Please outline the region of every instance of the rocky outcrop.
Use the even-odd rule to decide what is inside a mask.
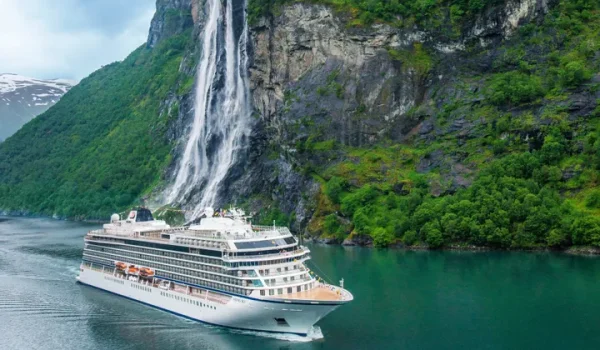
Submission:
[[[356,147],[367,147],[383,140],[402,142],[415,136],[424,142],[432,142],[449,134],[458,135],[458,143],[480,135],[475,134],[479,122],[459,116],[443,128],[435,119],[435,109],[455,98],[463,98],[467,94],[477,95],[479,87],[477,83],[473,85],[474,91],[462,91],[453,77],[464,69],[486,71],[492,65],[493,55],[483,56],[476,61],[464,50],[474,45],[482,51],[503,41],[521,24],[536,20],[547,11],[549,5],[547,0],[508,0],[464,22],[459,35],[450,35],[450,22],[437,29],[401,28],[380,24],[362,28],[347,26],[347,18],[322,5],[295,3],[279,9],[277,16],[262,19],[251,28],[253,56],[251,71],[251,83],[254,105],[262,121],[253,134],[261,140],[262,150],[255,150],[254,166],[247,168],[242,181],[232,186],[232,190],[248,193],[271,193],[271,200],[279,204],[286,213],[294,213],[297,219],[295,230],[303,230],[314,211],[314,196],[320,187],[311,177],[299,175],[295,169],[308,165],[325,166],[336,159],[299,155],[298,146],[308,141],[314,142],[335,140],[338,144]],[[442,176],[431,185],[433,195],[451,193],[470,184],[473,170],[463,163],[464,154],[447,155],[441,152],[425,156],[418,164],[418,171],[427,172],[437,168]],[[279,154],[278,160],[267,160],[268,152]]]
[[[192,3],[203,0],[157,0],[156,7],[156,13],[152,20],[147,41],[147,46],[151,48],[156,46],[162,40],[173,35],[182,33],[192,25],[196,17],[198,12],[192,13]]]
[[[329,7],[310,4],[296,4],[284,7],[278,16],[263,20],[252,28],[254,49],[254,63],[251,70],[252,84],[255,106],[275,132],[274,141],[292,145],[298,140],[325,128],[326,139],[334,138],[342,144],[356,146],[374,143],[387,136],[400,140],[420,121],[404,117],[407,112],[431,98],[432,88],[448,83],[447,77],[455,73],[457,57],[467,44],[476,43],[485,46],[502,41],[515,30],[520,23],[528,22],[547,11],[548,0],[508,0],[503,5],[490,8],[476,18],[466,21],[459,37],[453,38],[445,32],[445,27],[430,32],[419,28],[396,28],[381,24],[368,28],[352,28]],[[301,126],[308,122],[313,124],[309,131]],[[420,62],[415,62],[415,55],[421,55]]]

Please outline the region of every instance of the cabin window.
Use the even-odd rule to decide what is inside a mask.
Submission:
[[[280,288],[278,290],[278,295],[279,295],[283,294],[283,290],[284,289]]]
[[[274,295],[274,290],[272,289],[269,290],[269,295],[272,295],[270,296]]]
[[[261,296],[265,296],[265,290],[261,290],[260,293]]]
[[[290,294],[294,291],[293,290],[290,286],[287,290],[287,293]]]
[[[301,292],[301,286],[298,286],[297,288],[297,292]]]

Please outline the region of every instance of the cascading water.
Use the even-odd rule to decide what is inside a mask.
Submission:
[[[230,169],[236,162],[240,151],[244,148],[250,129],[251,109],[249,101],[247,48],[248,42],[248,31],[245,13],[241,16],[234,16],[233,0],[206,0],[205,6],[206,22],[201,36],[202,44],[202,51],[197,74],[194,120],[182,155],[177,165],[174,184],[166,191],[167,202],[183,204],[192,202],[191,219],[198,217],[204,208],[215,204],[220,188]],[[236,27],[235,17],[241,17],[240,24]],[[199,189],[202,196],[194,197]]]

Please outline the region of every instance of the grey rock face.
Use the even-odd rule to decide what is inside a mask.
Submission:
[[[253,51],[251,83],[254,105],[262,121],[259,131],[253,133],[264,147],[277,148],[286,156],[275,161],[266,159],[266,148],[255,153],[263,153],[245,171],[241,181],[231,185],[235,191],[243,189],[248,193],[269,193],[286,213],[294,213],[299,221],[306,223],[312,214],[312,195],[318,192],[319,186],[309,177],[296,174],[294,165],[306,163],[296,146],[307,141],[333,140],[342,145],[367,147],[387,138],[397,142],[416,134],[427,142],[451,133],[459,133],[459,144],[470,138],[477,122],[461,116],[440,129],[431,109],[454,98],[482,95],[477,86],[474,91],[464,91],[455,87],[452,77],[463,67],[484,71],[490,69],[495,55],[474,60],[465,54],[465,47],[475,45],[485,48],[501,42],[514,32],[519,25],[535,20],[547,11],[549,5],[547,0],[508,0],[464,24],[461,37],[455,38],[444,32],[425,31],[418,28],[396,28],[379,24],[366,28],[351,28],[327,6],[296,3],[283,7],[276,17],[262,20],[251,28]],[[422,172],[440,169],[442,176],[439,184],[432,184],[437,195],[470,185],[470,170],[457,155],[448,156],[439,151],[419,163],[418,170]],[[427,70],[415,65],[410,56],[415,51],[415,44],[422,46],[434,63]],[[332,160],[311,158],[310,162],[325,165]],[[403,56],[394,56],[393,51],[409,53]],[[473,97],[473,103],[477,103],[482,97]],[[305,225],[297,223],[299,230]]]
[[[147,46],[151,48],[156,46],[160,41],[168,37],[182,32],[191,26],[195,18],[192,14],[192,3],[196,4],[199,0],[157,0],[156,7],[157,9],[155,15],[152,20],[147,41]]]

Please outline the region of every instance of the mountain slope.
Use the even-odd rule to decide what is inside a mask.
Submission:
[[[179,72],[184,52],[190,36],[190,32],[165,38],[153,48],[140,47],[122,62],[107,65],[84,79],[49,110],[26,125],[13,136],[0,145],[0,207],[9,211],[42,213],[62,217],[101,217],[131,204],[147,189],[158,182],[162,170],[168,164],[169,142],[165,135],[167,122],[177,106],[164,106],[163,101],[178,91],[178,80],[185,80],[185,74]]]
[[[0,76],[0,141],[1,141],[13,134],[21,127],[36,116],[44,112],[53,105],[69,90],[76,84],[76,82],[62,79],[44,80],[31,78],[9,73],[2,73]]]

